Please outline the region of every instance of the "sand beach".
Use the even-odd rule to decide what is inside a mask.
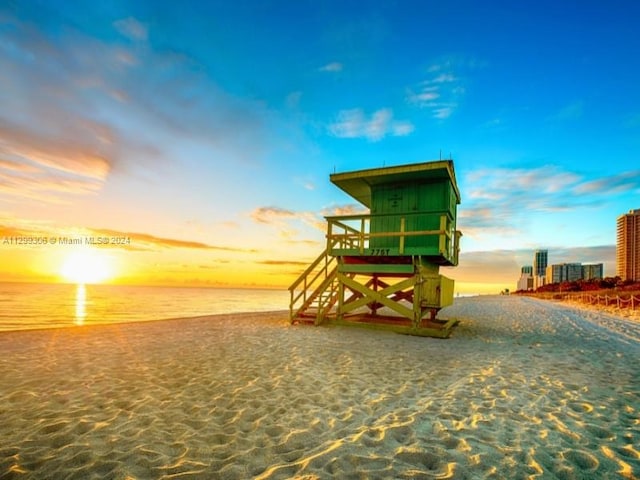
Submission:
[[[287,479],[352,478],[356,479],[531,478],[551,479],[640,478],[640,324],[604,312],[581,310],[564,304],[514,296],[460,298],[440,315],[461,320],[449,340],[439,340],[355,328],[289,326],[286,312],[235,314],[152,322],[0,333],[0,479]]]

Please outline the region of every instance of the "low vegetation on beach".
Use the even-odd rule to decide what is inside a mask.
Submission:
[[[584,280],[547,284],[533,291],[517,291],[515,294],[533,296],[543,299],[568,301],[582,305],[587,308],[599,310],[630,319],[640,321],[640,282],[630,281],[624,281],[619,277],[608,277],[598,280]]]
[[[580,280],[552,283],[539,287],[534,291],[528,291],[518,290],[515,294],[541,294],[556,293],[579,292],[588,292],[601,294],[622,295],[640,294],[640,282],[627,280],[623,280],[618,276],[614,277],[607,277],[603,279]]]

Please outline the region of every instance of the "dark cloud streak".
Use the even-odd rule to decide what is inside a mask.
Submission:
[[[132,242],[140,242],[152,245],[156,247],[199,249],[233,252],[255,253],[256,250],[239,249],[232,247],[210,245],[206,243],[186,240],[181,240],[154,236],[149,234],[136,232],[125,232],[107,229],[91,229],[93,235],[111,237],[126,237],[130,238]]]

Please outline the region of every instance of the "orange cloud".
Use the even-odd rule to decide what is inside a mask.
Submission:
[[[0,148],[0,153],[10,157],[22,159],[23,161],[53,170],[100,180],[104,180],[110,169],[110,165],[100,147],[100,143],[111,143],[109,129],[94,122],[87,123],[76,122],[72,125],[65,125],[75,131],[55,138],[51,138],[48,133],[43,132],[27,131],[21,128],[0,124],[0,139],[4,140]],[[85,134],[76,138],[86,138],[91,133],[95,144],[83,144],[77,140],[65,138],[76,134]]]
[[[290,219],[296,217],[296,213],[290,210],[285,209],[278,207],[260,207],[254,210],[251,214],[251,218],[255,221],[259,223],[270,224],[275,223],[279,223],[283,219]]]
[[[267,261],[256,262],[263,265],[278,266],[303,266],[305,267],[309,265],[309,262],[301,261],[279,260],[265,260]]]

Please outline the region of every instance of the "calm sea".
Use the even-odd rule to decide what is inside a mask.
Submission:
[[[16,283],[0,283],[0,331],[61,327],[141,321],[225,313],[288,310],[289,296],[287,290],[205,288],[147,287],[137,286],[42,284]]]

